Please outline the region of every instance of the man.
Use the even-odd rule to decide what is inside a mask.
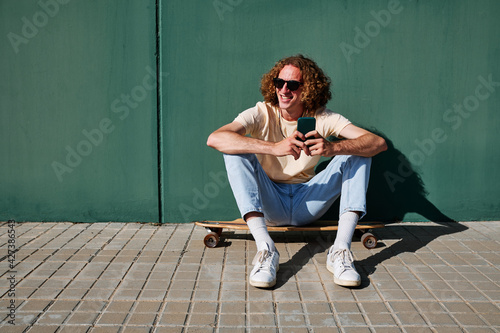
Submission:
[[[265,101],[243,112],[232,122],[213,132],[208,138],[207,145],[223,153],[230,183],[240,212],[256,242],[258,252],[253,262],[254,267],[249,276],[249,283],[254,287],[269,288],[276,284],[276,275],[279,265],[279,254],[267,230],[267,225],[304,225],[319,219],[340,195],[339,227],[335,241],[327,256],[327,268],[334,274],[334,282],[343,286],[359,286],[361,280],[353,265],[353,258],[350,249],[352,237],[359,218],[366,214],[365,201],[371,162],[371,157],[387,149],[384,139],[352,124],[344,117],[325,108],[326,104],[331,97],[329,79],[312,59],[297,55],[280,60],[261,80],[261,91]],[[297,131],[297,119],[305,116],[316,117],[316,130],[303,134]],[[315,176],[314,169],[321,156],[333,158],[325,170]],[[335,136],[345,140],[327,141],[329,136]]]

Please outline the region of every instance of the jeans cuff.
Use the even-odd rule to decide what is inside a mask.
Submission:
[[[363,206],[363,208],[346,208],[341,211],[339,215],[339,217],[345,213],[348,212],[359,212],[362,214],[359,216],[359,220],[361,220],[366,214],[366,210]]]

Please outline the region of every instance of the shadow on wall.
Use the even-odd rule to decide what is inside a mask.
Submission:
[[[391,222],[402,221],[407,213],[416,213],[431,221],[438,222],[453,222],[454,220],[444,214],[432,203],[427,198],[428,193],[425,189],[424,184],[419,174],[412,168],[411,164],[405,155],[394,147],[393,142],[380,132],[369,129],[372,133],[377,134],[385,139],[388,147],[387,151],[381,153],[373,157],[368,191],[367,194],[367,215],[362,219],[365,221],[376,221]],[[338,219],[339,205],[339,200],[337,200],[324,216],[324,219],[329,219],[334,220]],[[318,164],[315,172],[318,173],[326,167],[330,160]]]

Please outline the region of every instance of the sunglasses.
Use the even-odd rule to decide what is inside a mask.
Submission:
[[[280,78],[274,78],[273,81],[276,88],[281,89],[282,89],[286,82],[287,86],[287,87],[290,91],[294,91],[298,89],[303,83],[299,82],[300,81],[291,80],[287,81]]]

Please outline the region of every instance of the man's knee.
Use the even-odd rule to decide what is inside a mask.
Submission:
[[[340,155],[333,158],[330,162],[328,167],[333,168],[338,168],[339,171],[345,170],[345,168],[354,168],[358,169],[361,167],[366,167],[370,170],[372,158],[370,157],[365,157],[354,155]]]
[[[368,172],[370,171],[372,159],[371,157],[366,157],[354,155],[347,155],[346,158],[345,165],[352,169],[353,170],[359,170],[364,169]]]
[[[226,165],[230,165],[234,164],[239,165],[247,163],[254,164],[257,160],[255,155],[253,154],[223,154],[223,157]]]
[[[371,165],[372,158],[370,157],[366,157],[355,155],[347,155],[348,160],[349,160],[357,164],[362,164]]]

